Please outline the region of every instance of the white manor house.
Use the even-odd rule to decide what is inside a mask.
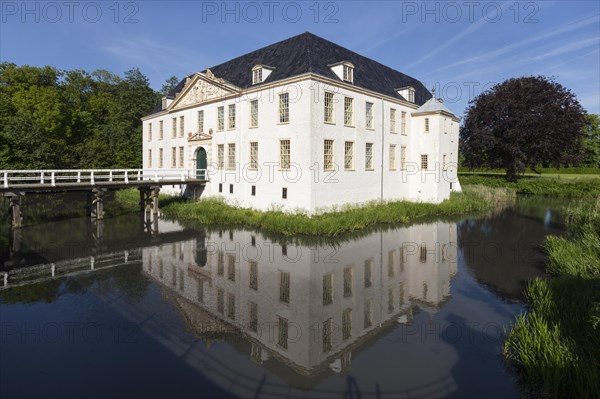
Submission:
[[[208,197],[222,197],[232,204],[262,210],[277,209],[314,213],[345,204],[378,201],[405,200],[436,203],[447,199],[452,191],[461,190],[456,176],[459,119],[418,80],[310,33],[306,32],[191,75],[182,80],[153,113],[143,118],[143,165],[145,169],[196,169],[197,176],[208,181],[200,194],[183,185],[163,188],[168,193]]]

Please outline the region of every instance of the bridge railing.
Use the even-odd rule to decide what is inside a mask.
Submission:
[[[177,181],[185,182],[186,180],[197,179],[205,180],[206,176],[206,169],[200,169],[85,169],[75,170],[58,169],[54,170],[0,170],[0,185],[4,188],[17,187],[21,185],[44,185],[55,186],[63,184],[67,184],[82,183],[92,185],[97,183],[118,182],[127,184],[139,181]]]

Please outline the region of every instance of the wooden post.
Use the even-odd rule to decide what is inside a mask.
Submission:
[[[20,252],[21,238],[21,229],[12,229],[12,233],[10,243],[10,256],[12,257],[16,255]]]
[[[92,193],[94,197],[92,201],[91,212],[91,219],[102,220],[103,218],[103,198],[105,189],[92,189]]]
[[[21,195],[17,193],[11,193],[7,196],[9,196],[9,212],[11,219],[12,228],[18,228],[22,227],[21,201]]]
[[[154,215],[158,215],[159,209],[159,198],[160,186],[156,186],[152,188],[153,192],[152,194],[153,204],[153,211]]]
[[[145,193],[144,189],[140,188],[138,190],[140,195],[140,199],[139,204],[140,208],[140,212],[144,212],[145,208]]]
[[[158,222],[158,215],[159,214],[155,213],[153,218],[151,235],[154,236],[158,236],[158,231],[159,227]]]

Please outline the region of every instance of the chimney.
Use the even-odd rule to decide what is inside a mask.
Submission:
[[[165,96],[166,97],[162,97],[162,110],[164,110],[172,103],[173,99]]]

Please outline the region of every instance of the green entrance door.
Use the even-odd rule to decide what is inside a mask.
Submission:
[[[196,152],[196,178],[201,180],[205,180],[206,176],[207,162],[207,156],[206,151],[204,148],[200,147]]]

